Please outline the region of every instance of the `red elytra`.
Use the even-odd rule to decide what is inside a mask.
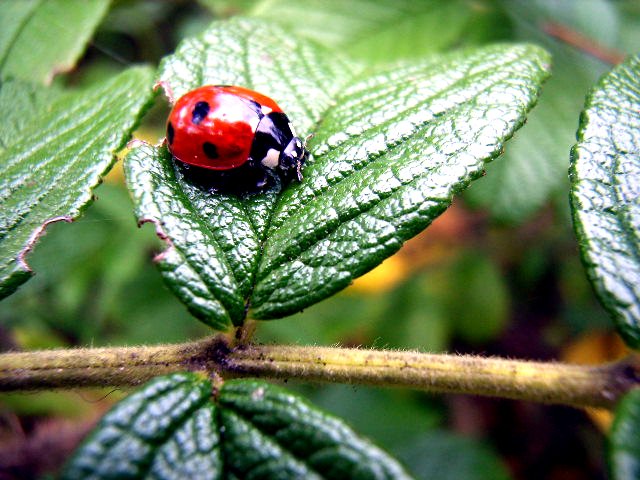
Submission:
[[[207,85],[190,91],[178,99],[169,116],[167,124],[167,134],[169,150],[176,159],[188,164],[214,170],[229,170],[243,165],[249,158],[256,130],[262,116],[270,112],[282,113],[280,107],[270,98],[257,92],[238,86],[219,86]]]

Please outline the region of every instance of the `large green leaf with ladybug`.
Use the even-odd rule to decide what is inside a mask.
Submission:
[[[304,181],[254,195],[225,195],[209,192],[185,178],[164,146],[142,146],[131,151],[125,166],[140,222],[154,222],[159,236],[167,241],[167,250],[158,257],[158,265],[170,287],[197,317],[219,329],[241,324],[247,315],[260,320],[289,315],[333,294],[398,250],[402,243],[425,228],[450,205],[453,196],[482,174],[486,163],[499,155],[507,141],[522,124],[549,72],[547,52],[533,45],[497,45],[404,63],[372,72],[336,53],[296,37],[274,25],[257,20],[239,19],[215,23],[198,38],[185,40],[161,65],[159,77],[175,98],[203,84],[234,84],[254,89],[275,99],[288,115],[301,136],[314,135],[309,144],[311,156],[304,169]]]

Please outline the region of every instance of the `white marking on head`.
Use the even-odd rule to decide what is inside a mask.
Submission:
[[[261,160],[262,165],[266,167],[271,169],[275,169],[278,165],[279,161],[280,151],[273,149],[269,149],[265,157]]]
[[[273,111],[272,109],[266,106],[262,105],[261,108],[261,112],[265,115],[267,115]]]

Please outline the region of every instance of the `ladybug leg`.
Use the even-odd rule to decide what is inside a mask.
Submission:
[[[237,170],[242,170],[241,177],[247,191],[252,192],[263,190],[270,185],[272,185],[275,177],[274,173],[271,169],[264,166],[261,162],[257,161],[250,157],[247,162]]]
[[[303,143],[303,149],[306,150],[307,150],[307,146],[310,139],[314,137],[315,135],[316,134],[312,133],[308,135],[307,135],[304,140]]]
[[[255,185],[258,190],[262,190],[268,186],[277,183],[277,176],[273,169],[265,167],[261,164],[259,164],[259,168],[256,169],[257,176]]]
[[[256,184],[256,188],[258,189],[262,189],[266,187],[268,183],[268,176],[265,174],[262,178],[257,180]]]
[[[303,178],[301,168],[308,156],[308,153],[302,141],[297,137],[293,137],[282,153],[279,160],[279,169],[281,170],[283,177],[290,181],[294,178],[301,182]]]

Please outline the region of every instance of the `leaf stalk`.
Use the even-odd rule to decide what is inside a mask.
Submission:
[[[612,408],[623,394],[640,384],[640,355],[635,354],[614,363],[590,366],[548,362],[538,362],[476,356],[330,347],[234,344],[229,336],[219,335],[190,343],[152,346],[97,348],[4,353],[0,355],[0,391],[34,390],[116,386],[123,387],[139,385],[156,376],[185,370],[205,372],[213,377],[225,379],[242,377],[402,387],[438,393],[461,393],[585,407]]]

